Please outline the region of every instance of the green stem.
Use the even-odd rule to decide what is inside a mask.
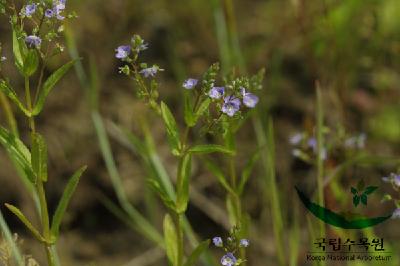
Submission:
[[[48,209],[47,204],[45,192],[43,182],[41,178],[37,178],[36,183],[36,192],[38,196],[39,200],[40,210],[41,221],[42,225],[43,235],[46,240],[49,241],[51,240],[50,229]],[[25,94],[28,111],[32,111],[32,106],[29,77],[25,77]],[[43,243],[46,253],[48,264],[50,266],[54,266],[55,264],[54,258],[51,251],[51,245],[47,243]],[[30,116],[28,120],[30,128],[32,134],[32,138],[36,131],[35,124],[34,116]],[[30,140],[33,142],[33,139]]]

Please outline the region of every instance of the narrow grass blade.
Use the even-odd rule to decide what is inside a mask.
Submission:
[[[177,234],[175,225],[170,215],[168,214],[167,214],[164,219],[163,225],[166,250],[167,256],[169,260],[173,266],[177,266],[178,262],[178,234]]]
[[[201,242],[191,254],[188,258],[184,265],[185,266],[195,266],[199,258],[204,251],[208,249],[210,242],[210,240],[206,240],[206,241]]]

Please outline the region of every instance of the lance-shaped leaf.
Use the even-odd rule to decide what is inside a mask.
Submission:
[[[27,54],[24,60],[23,71],[25,76],[28,77],[32,76],[36,71],[39,64],[39,58],[36,50],[34,49],[30,49]]]
[[[17,105],[17,106],[26,116],[31,117],[31,112],[26,109],[24,105],[19,99],[15,91],[14,90],[7,81],[3,80],[0,80],[0,90],[13,102]]]
[[[36,239],[42,242],[46,242],[46,241],[42,235],[39,232],[25,216],[18,208],[10,204],[5,204],[6,207],[15,215],[19,218],[19,219],[33,235]]]
[[[40,178],[43,182],[47,182],[47,146],[43,136],[37,133],[33,133],[32,136],[32,166],[33,170],[36,175],[37,178]]]
[[[46,99],[49,94],[54,87],[58,82],[68,71],[74,64],[77,60],[72,60],[61,67],[54,72],[44,83],[39,93],[38,98],[32,113],[35,116],[39,114],[42,110]]]
[[[234,151],[226,147],[221,145],[211,144],[207,144],[205,145],[198,145],[193,147],[188,150],[190,153],[203,154],[215,153],[215,152],[228,154],[233,155],[234,153]]]
[[[196,264],[196,263],[203,252],[206,251],[209,246],[210,242],[210,240],[206,240],[206,241],[201,242],[191,254],[188,258],[184,265],[185,266],[195,266]]]
[[[86,169],[88,167],[84,166],[79,169],[79,170],[75,172],[68,182],[53,217],[51,227],[51,233],[53,237],[57,238],[59,233],[59,229],[61,222],[69,203],[72,196],[79,182],[81,176]]]
[[[4,128],[0,126],[0,143],[6,150],[9,156],[17,162],[24,171],[29,180],[33,183],[35,183],[34,173],[31,164],[31,155],[28,149],[21,140],[16,137],[10,132]]]
[[[184,94],[184,116],[185,122],[188,127],[192,127],[196,124],[194,112],[193,114],[193,105],[191,97],[191,95],[189,92],[185,91]]]
[[[191,171],[191,157],[190,153],[188,153],[183,156],[179,165],[178,171],[177,186],[177,191],[176,212],[179,213],[183,213],[186,211],[189,200],[189,187]]]
[[[179,155],[181,146],[180,144],[179,133],[176,122],[172,114],[167,105],[163,102],[161,102],[161,111],[162,117],[166,126],[168,142],[169,142],[172,152],[175,156]]]
[[[164,219],[163,226],[164,232],[164,236],[166,251],[168,259],[173,266],[176,266],[178,263],[178,236],[177,234],[175,225],[170,215],[168,214],[167,214]]]
[[[27,51],[27,48],[20,30],[18,29],[17,22],[16,23],[17,17],[15,16],[12,17],[12,22],[13,52],[15,60],[15,64],[22,74],[23,73],[24,67],[24,59],[26,55]]]
[[[231,187],[228,182],[224,174],[220,168],[210,160],[204,160],[205,162],[206,168],[217,178],[220,183],[226,190],[232,194],[235,194],[235,192]]]
[[[148,182],[150,186],[158,195],[161,199],[165,205],[167,207],[174,211],[175,211],[176,207],[175,202],[171,199],[167,193],[157,180],[149,178],[147,182]]]
[[[196,111],[194,115],[195,119],[195,124],[199,118],[205,113],[209,106],[211,102],[211,100],[212,99],[208,98],[202,102]]]

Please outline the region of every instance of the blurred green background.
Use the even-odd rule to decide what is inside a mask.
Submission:
[[[382,184],[381,177],[397,170],[400,144],[400,0],[188,0],[104,1],[92,0],[78,1],[68,0],[68,9],[77,11],[79,17],[67,26],[67,30],[74,38],[84,66],[88,69],[90,57],[95,63],[99,76],[99,95],[100,109],[110,136],[112,150],[129,200],[160,229],[164,211],[162,206],[146,186],[146,174],[139,157],[120,141],[111,126],[115,123],[140,135],[139,119],[147,120],[161,158],[169,172],[173,171],[175,162],[168,150],[162,124],[158,118],[151,115],[135,96],[135,85],[118,73],[119,61],[114,58],[114,48],[128,42],[133,34],[139,34],[151,45],[143,54],[144,61],[160,65],[165,71],[160,74],[161,99],[168,102],[182,125],[182,81],[188,77],[199,77],[211,63],[220,61],[225,72],[236,66],[237,71],[253,73],[262,67],[266,68],[265,85],[260,98],[259,111],[261,115],[271,114],[275,124],[277,183],[284,223],[283,243],[297,242],[298,257],[294,259],[295,265],[309,265],[305,260],[305,253],[310,251],[313,238],[309,236],[307,216],[312,223],[317,223],[298,202],[293,187],[298,184],[307,184],[311,192],[315,187],[315,168],[293,157],[288,139],[294,133],[312,128],[315,123],[315,81],[321,84],[326,125],[333,133],[340,129],[355,135],[364,132],[368,135],[364,153],[376,156],[373,160],[346,169],[335,181],[335,185],[326,187],[326,204],[335,210],[351,207],[350,186],[358,182],[361,177],[381,187],[363,212],[373,216],[393,209],[393,204],[381,204],[380,199],[385,192],[394,194],[390,186]],[[72,70],[49,99],[42,118],[37,121],[39,130],[47,139],[49,147],[49,171],[48,196],[50,207],[54,209],[68,176],[83,163],[88,164],[88,170],[81,182],[67,214],[58,248],[63,265],[166,265],[163,253],[113,215],[100,200],[104,195],[115,199],[90,116],[90,109],[76,74]],[[244,205],[252,219],[250,239],[252,243],[248,256],[250,266],[278,265],[277,252],[272,230],[272,220],[263,164],[260,160],[244,194]],[[200,238],[204,239],[223,234],[228,230],[223,191],[215,179],[201,165],[195,163],[192,193],[188,216]],[[34,218],[33,204],[5,153],[0,151],[0,202],[12,202]],[[18,233],[23,250],[41,262],[43,258],[41,247],[37,247],[18,221],[1,206],[10,227]],[[391,220],[374,228],[376,235],[384,238],[394,253],[399,252],[399,221]],[[239,132],[238,143],[243,163],[257,144],[252,122],[248,121],[246,126]],[[7,17],[0,19],[0,39],[6,56],[12,59],[11,35]],[[326,164],[327,172],[335,167],[342,158],[333,149]],[[5,63],[5,72],[18,84],[22,85],[13,66]],[[52,71],[69,56],[66,52],[63,58],[56,58],[47,65]],[[292,232],[294,224],[299,224],[299,233],[296,237]],[[330,236],[335,236],[335,230],[327,226]],[[24,125],[23,117],[17,114],[18,121]],[[28,134],[27,128],[21,128],[23,136]],[[0,120],[5,123],[4,113],[0,112]],[[390,265],[398,265],[399,261],[394,259]],[[284,253],[289,257],[289,249]]]

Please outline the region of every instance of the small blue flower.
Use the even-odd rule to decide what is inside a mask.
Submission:
[[[234,266],[236,264],[237,260],[233,254],[234,253],[229,252],[221,258],[221,264],[225,266]]]
[[[224,98],[224,103],[221,110],[224,113],[231,117],[238,111],[239,111],[241,103],[239,99],[231,95]]]
[[[127,45],[121,45],[123,46],[119,46],[115,51],[117,52],[115,56],[116,58],[121,59],[125,59],[130,55],[131,51],[131,46]]]
[[[309,138],[307,143],[308,147],[312,148],[315,153],[317,150],[317,142],[316,138],[312,137],[313,138]]]
[[[27,16],[31,16],[36,12],[37,4],[33,3],[34,4],[30,4],[25,7],[25,15]]]
[[[241,247],[245,247],[245,248],[249,246],[250,245],[250,241],[247,239],[241,239],[239,245]]]
[[[223,247],[223,241],[221,237],[214,237],[212,241],[213,241],[213,244],[217,247]]]
[[[186,80],[185,80],[182,86],[186,89],[192,89],[198,84],[198,80],[196,79],[190,78]]]
[[[145,78],[147,78],[151,76],[152,77],[154,77],[157,73],[158,71],[162,71],[162,69],[161,69],[157,66],[151,66],[153,67],[146,68],[141,70],[139,73],[143,74]]]
[[[257,104],[259,100],[258,96],[255,95],[251,93],[247,92],[246,92],[245,88],[241,88],[241,92],[243,97],[243,101],[244,105],[248,107],[249,108],[254,108]]]
[[[224,87],[213,87],[209,92],[209,94],[208,94],[210,98],[215,99],[219,99],[224,95],[225,89]]]
[[[25,38],[25,42],[31,47],[33,46],[38,47],[40,46],[42,41],[40,37],[34,35],[30,35]]]
[[[48,18],[50,18],[54,17],[55,13],[53,9],[47,9],[45,12],[45,16]]]
[[[397,208],[393,213],[392,215],[392,219],[399,219],[400,217],[400,208]]]
[[[295,145],[301,144],[299,143],[303,140],[304,136],[302,133],[297,133],[293,135],[292,135],[289,140],[290,144]]]

